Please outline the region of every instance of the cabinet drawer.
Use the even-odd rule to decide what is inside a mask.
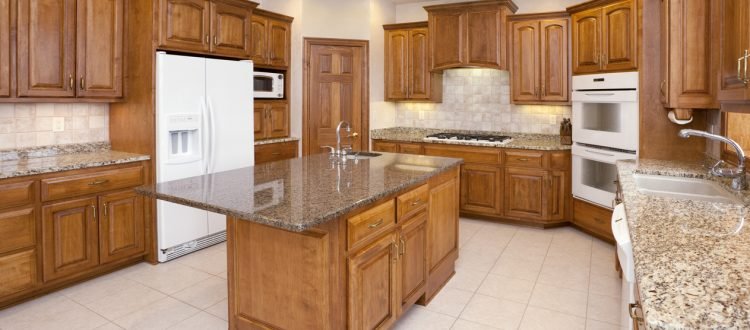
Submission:
[[[574,223],[583,228],[593,232],[601,236],[612,240],[613,236],[611,228],[611,223],[612,211],[588,203],[577,199],[573,199]]]
[[[426,207],[428,203],[429,188],[426,184],[401,195],[397,199],[397,206],[398,220],[399,222],[408,218]]]
[[[399,146],[397,143],[374,140],[372,144],[372,147],[373,151],[388,152],[395,153],[399,152]]]
[[[500,153],[498,150],[491,148],[479,148],[459,146],[448,146],[426,145],[424,147],[424,154],[430,156],[457,158],[463,159],[467,163],[475,163],[498,164],[500,163]]]
[[[364,241],[388,230],[395,225],[395,203],[393,199],[389,201],[372,208],[348,219],[347,227],[348,245],[351,248],[360,242]]]
[[[0,297],[16,293],[32,287],[36,284],[37,272],[37,266],[36,254],[34,250],[29,250],[9,255],[0,257],[0,284]]]
[[[22,205],[31,204],[34,202],[35,188],[34,181],[24,181],[22,182],[4,184],[0,185],[0,196],[2,196],[3,201],[0,209],[8,208]]]
[[[421,155],[422,153],[422,146],[419,144],[415,144],[403,143],[399,145],[399,152],[401,153],[410,154]]]
[[[516,167],[544,168],[544,163],[543,161],[544,157],[544,152],[530,151],[505,151],[505,162],[506,166]]]
[[[260,164],[270,162],[281,160],[289,159],[297,157],[298,145],[298,141],[290,141],[292,142],[275,143],[255,146],[255,160],[256,164]]]
[[[0,213],[0,238],[0,254],[19,249],[34,246],[36,242],[35,217],[35,213],[33,208],[19,210]]]
[[[42,180],[42,201],[46,201],[84,195],[106,191],[142,185],[144,180],[142,166],[103,171],[94,173],[47,179]]]

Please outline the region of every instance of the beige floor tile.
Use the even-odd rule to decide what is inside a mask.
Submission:
[[[213,315],[223,320],[228,321],[228,301],[229,300],[225,299],[205,309],[205,311],[212,315]]]
[[[170,328],[176,330],[226,330],[228,327],[228,322],[205,312],[199,312],[199,313],[185,320]]]
[[[449,281],[446,285],[446,287],[458,289],[462,290],[467,291],[475,292],[480,286],[482,282],[485,278],[487,276],[488,272],[472,270],[472,269],[459,268],[454,275]]]
[[[486,325],[481,324],[468,321],[462,319],[458,319],[454,324],[451,330],[497,330],[498,328],[493,327]]]
[[[461,251],[477,252],[489,255],[494,255],[499,257],[502,252],[507,245],[510,239],[508,238],[499,238],[495,240],[483,240],[473,238],[462,247],[461,246]]]
[[[487,241],[491,241],[500,240],[509,242],[513,237],[517,229],[511,229],[507,227],[491,226],[483,226],[472,238],[472,240]]]
[[[139,283],[133,282],[130,285],[121,287],[120,290],[113,290],[106,295],[89,302],[81,303],[86,307],[110,320],[116,319],[134,312],[146,306],[159,300],[164,299],[166,295],[154,289],[145,286]]]
[[[456,319],[447,315],[431,311],[419,305],[413,307],[394,325],[393,330],[431,330],[450,329]]]
[[[484,272],[488,272],[493,266],[500,256],[500,253],[476,251],[477,250],[462,249],[459,254],[459,257],[455,264],[457,268],[467,269]]]
[[[575,290],[587,293],[589,288],[589,280],[590,270],[587,265],[585,268],[578,265],[551,265],[545,263],[542,268],[537,281],[539,283]]]
[[[585,330],[586,319],[584,318],[532,306],[530,306],[526,309],[520,329],[525,330],[546,330],[550,329],[563,330]]]
[[[589,267],[591,262],[591,249],[589,248],[578,249],[574,248],[562,247],[558,245],[551,244],[547,255],[545,259],[545,264],[560,265],[573,265],[581,267]]]
[[[535,282],[541,270],[543,259],[538,258],[535,260],[507,256],[503,254],[489,272],[492,274],[515,278],[533,281]]]
[[[529,305],[548,309],[581,317],[586,317],[587,309],[587,293],[563,288],[540,283],[536,283]]]
[[[123,328],[111,322],[110,322],[106,324],[95,329],[98,330],[122,330]]]
[[[138,285],[138,283],[129,279],[123,277],[116,274],[110,274],[108,275],[93,279],[73,286],[60,291],[61,294],[77,302],[85,305],[109,296],[115,295],[134,286]]]
[[[228,272],[226,271],[224,272],[222,272],[216,275],[217,276],[226,280],[228,275]]]
[[[428,310],[448,315],[454,317],[458,317],[474,294],[473,292],[450,288],[443,288],[426,307]]]
[[[174,261],[170,262],[152,265],[137,271],[124,275],[128,278],[136,281],[167,294],[173,294],[208,278],[212,275]]]
[[[170,297],[167,297],[163,299],[142,308],[134,312],[114,320],[116,324],[126,329],[166,329],[183,321],[199,312],[199,310],[191,306]]]
[[[77,330],[94,329],[107,323],[106,319],[77,303],[62,295],[55,294],[42,297],[24,304],[0,311],[0,329],[7,330],[46,330],[50,329],[71,330]]]
[[[535,283],[532,281],[490,274],[486,278],[477,292],[484,295],[502,299],[514,301],[525,304],[529,302]]]
[[[191,305],[199,309],[204,309],[209,307],[222,300],[227,299],[228,293],[228,285],[225,279],[214,276],[197,283],[172,295],[174,298]]]
[[[515,255],[532,256],[541,256],[543,257],[547,255],[549,244],[547,243],[529,241],[525,241],[521,239],[517,239],[515,238],[505,247],[504,253],[507,253]]]
[[[620,330],[620,326],[616,324],[612,324],[604,322],[588,319],[586,323],[586,330]]]
[[[619,298],[612,297],[594,294],[590,294],[588,298],[588,305],[587,318],[595,320],[616,324],[620,322],[621,302]]]
[[[462,313],[459,318],[481,324],[496,327],[502,329],[516,329],[519,325],[523,316],[526,304],[505,300],[495,298],[487,296],[476,294],[471,300]]]
[[[212,247],[184,256],[173,261],[213,275],[223,272],[227,270],[227,259],[225,249],[224,251],[220,250],[218,246],[212,246]]]
[[[592,274],[590,278],[589,289],[589,293],[613,297],[619,299],[621,296],[622,284],[622,280],[618,277],[612,277],[604,275]]]

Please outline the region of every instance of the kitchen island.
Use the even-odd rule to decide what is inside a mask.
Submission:
[[[160,199],[227,215],[227,240],[230,328],[331,329],[357,329],[388,328],[415,303],[427,304],[453,275],[458,246],[459,159],[384,153],[373,158],[353,159],[316,155],[164,183],[139,190],[143,194]]]

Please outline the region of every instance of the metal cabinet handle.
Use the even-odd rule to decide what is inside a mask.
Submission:
[[[104,179],[102,180],[97,180],[93,181],[88,184],[90,186],[94,186],[104,184],[110,181],[108,179]]]
[[[85,90],[85,80],[84,76],[81,76],[80,81],[80,88],[81,90]]]
[[[103,214],[106,218],[108,215],[108,203],[106,202],[104,202],[102,206],[103,206]]]
[[[368,227],[372,229],[372,228],[376,228],[383,224],[384,220],[381,218],[376,222],[369,224]]]
[[[527,158],[518,158],[517,161],[524,162],[526,162],[530,160]]]
[[[411,203],[411,206],[415,206],[419,205],[422,201],[422,200],[418,198],[419,199],[417,199]]]
[[[640,304],[638,303],[630,303],[628,309],[630,317],[634,320],[638,321],[638,322],[642,321],[642,317],[640,317],[636,314],[636,310],[640,308]]]
[[[392,259],[395,263],[398,259],[398,250],[397,243],[394,241],[392,241],[391,246],[391,252],[393,256],[393,259]]]
[[[664,88],[666,84],[666,80],[662,80],[660,84],[660,91],[662,96],[665,96],[665,90]]]
[[[400,248],[399,255],[404,255],[405,253],[405,241],[403,237],[401,237],[400,240]]]
[[[748,56],[750,56],[748,51],[747,48],[744,52],[743,60],[744,62],[744,73],[743,82],[746,86],[748,83]]]
[[[542,97],[546,96],[546,90],[545,86],[546,87],[544,83],[542,83],[541,90],[541,95]]]
[[[219,45],[217,36],[215,34],[213,38],[214,42],[214,45],[218,46]]]
[[[205,42],[206,44],[210,44],[210,38],[209,34],[206,34],[205,37]]]
[[[70,89],[74,89],[74,79],[72,74],[69,74],[69,87]],[[739,69],[738,67],[738,71],[739,73]]]
[[[93,220],[96,221],[98,215],[97,210],[97,209],[96,205],[92,204],[93,205],[90,205],[93,211]]]
[[[273,155],[277,156],[281,154],[280,152],[272,152],[272,156]]]

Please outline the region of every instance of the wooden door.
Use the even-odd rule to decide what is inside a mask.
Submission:
[[[385,78],[386,99],[391,100],[406,100],[409,96],[409,62],[410,58],[409,47],[409,30],[387,30],[385,33],[385,54],[386,59]]]
[[[628,0],[603,7],[602,12],[602,35],[601,40],[603,55],[603,71],[616,71],[633,70],[637,68],[637,24],[636,5],[634,0]]]
[[[415,28],[408,31],[408,47],[408,84],[409,98],[413,100],[428,100],[432,99],[433,84],[429,66],[429,40],[427,28]],[[442,89],[442,86],[435,86],[436,90],[438,88]]]
[[[569,88],[568,49],[568,19],[560,19],[558,20],[541,20],[540,25],[540,75],[541,85],[540,89],[541,93],[540,97],[541,101],[558,102],[568,102],[570,93]]]
[[[547,194],[545,197],[545,202],[547,209],[545,216],[546,220],[561,220],[565,219],[566,213],[566,199],[568,198],[566,193],[570,187],[568,185],[566,172],[558,171],[552,171],[548,177],[546,190]]]
[[[254,139],[259,140],[267,138],[268,113],[268,108],[266,103],[256,101],[254,104],[254,117],[253,121],[254,127]]]
[[[257,15],[253,15],[251,19],[251,41],[252,45],[251,50],[251,59],[255,65],[265,65],[269,64],[269,51],[268,47],[269,43],[268,38],[268,29],[269,19],[265,17]]]
[[[460,183],[461,187],[460,202],[460,209],[463,211],[495,215],[501,215],[502,211],[502,170],[498,166],[470,164],[464,164],[461,169],[461,178]]]
[[[211,4],[211,29],[212,37],[211,52],[221,55],[242,57],[249,58],[251,55],[251,46],[250,42],[251,28],[251,12],[244,7],[237,6],[222,2],[218,0],[214,0]]]
[[[143,197],[132,191],[128,191],[109,194],[99,197],[99,244],[100,260],[102,264],[143,254],[145,250],[145,243]]]
[[[17,57],[17,68],[18,96],[27,97],[75,97],[75,40],[76,0],[29,0],[18,1],[17,48],[17,54],[24,54]]]
[[[387,329],[395,320],[400,306],[397,294],[397,265],[398,255],[395,232],[385,235],[374,243],[350,256],[348,262],[349,279],[348,290],[348,327],[354,329]]]
[[[465,62],[466,24],[466,13],[459,11],[447,11],[443,12],[430,12],[428,20],[429,22],[430,54],[431,58],[430,63],[432,69],[442,69],[460,66]]]
[[[750,50],[748,23],[750,20],[750,4],[748,1],[728,0],[721,0],[720,3],[720,64],[719,73],[720,77],[719,94],[718,99],[721,101],[730,101],[745,100],[748,96],[746,92],[748,87],[747,80],[747,76],[744,71],[744,61],[739,61],[745,54],[745,50]]]
[[[429,270],[432,272],[436,266],[439,266],[442,260],[459,249],[458,248],[458,207],[457,203],[459,192],[458,181],[455,177],[430,189],[429,206],[428,239],[430,248],[428,258]]]
[[[123,96],[123,49],[124,27],[124,0],[77,0],[77,73],[78,89],[77,96],[82,97],[102,97],[117,98]]]
[[[267,136],[270,138],[289,137],[289,107],[287,102],[283,102],[268,103],[268,127]]]
[[[531,102],[539,100],[540,56],[539,43],[539,21],[519,21],[512,24],[513,41],[512,46],[512,85],[513,101],[522,102]]]
[[[501,23],[501,11],[496,5],[494,8],[470,10],[466,15],[467,25],[466,29],[467,41],[466,47],[467,51],[467,64],[500,69],[505,69],[504,52],[504,45],[499,44],[499,35],[503,33]]]
[[[427,278],[427,212],[422,212],[411,220],[404,224],[399,235],[399,255],[400,255],[398,271],[400,284],[399,287],[400,311],[404,312],[420,298],[424,292]]]
[[[188,51],[208,52],[211,48],[210,33],[210,1],[206,0],[160,0],[159,21],[159,46],[169,48]]]
[[[518,168],[506,168],[504,180],[505,180],[505,189],[504,193],[505,199],[504,207],[505,211],[505,216],[511,217],[539,219],[543,218],[545,214],[544,209],[546,171],[542,170]]]
[[[56,203],[43,206],[42,217],[43,266],[44,282],[70,275],[76,274],[90,269],[99,265],[98,240],[98,228],[96,216],[97,198],[86,198]]]
[[[325,39],[306,39],[306,61],[309,65],[305,76],[303,106],[305,108],[303,122],[304,127],[303,150],[306,155],[324,152],[323,146],[336,146],[336,128],[340,121],[345,121],[351,124],[351,134],[357,133],[358,137],[352,138],[352,148],[356,151],[368,149],[368,114],[367,101],[368,97],[367,52],[366,42],[356,41]]]
[[[601,41],[602,11],[599,7],[590,10],[584,11],[571,15],[572,29],[572,57],[573,74],[585,74],[598,72],[601,68],[602,59],[601,54]]]
[[[10,69],[11,42],[10,33],[10,0],[0,0],[0,97],[10,97],[10,92],[11,72]]]
[[[278,67],[288,67],[290,63],[291,52],[290,48],[291,42],[291,23],[273,19],[270,20],[268,36],[269,40],[268,46],[269,52],[269,64]]]

